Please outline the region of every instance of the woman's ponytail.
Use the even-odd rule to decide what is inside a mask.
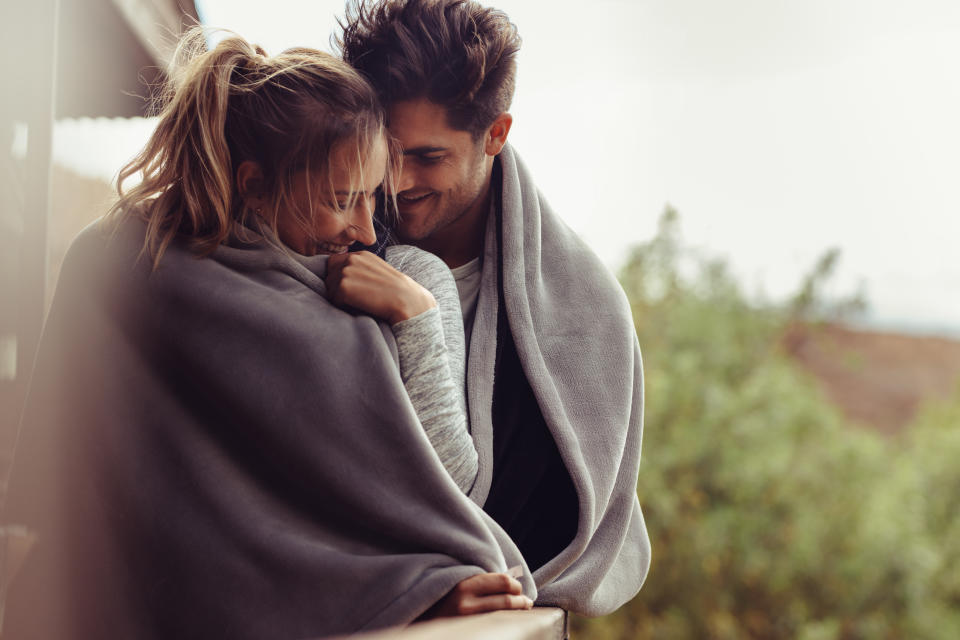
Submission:
[[[169,72],[169,80],[158,100],[160,104],[158,125],[144,149],[120,172],[117,185],[120,199],[108,215],[117,216],[135,211],[147,221],[146,247],[157,262],[178,231],[192,236],[194,247],[201,253],[210,253],[229,233],[232,205],[232,165],[224,127],[231,95],[235,67],[246,65],[257,52],[240,38],[228,38],[207,52],[204,30],[196,26],[181,40]],[[126,193],[122,183],[135,174],[141,174],[142,181]]]
[[[257,162],[264,171],[267,188],[274,196],[272,211],[263,217],[275,231],[276,219],[293,172],[311,164],[311,155],[318,156],[312,166],[324,167],[334,143],[349,136],[365,142],[382,135],[383,116],[371,88],[355,71],[334,56],[310,49],[294,49],[268,59],[263,50],[233,34],[208,51],[203,27],[194,27],[182,38],[168,73],[168,80],[155,104],[159,122],[146,147],[119,172],[117,189],[120,197],[106,218],[115,222],[136,215],[148,224],[144,248],[153,256],[154,268],[177,234],[188,237],[192,249],[200,255],[209,255],[232,234],[246,215],[235,182],[236,169],[245,159]],[[140,174],[142,182],[124,191],[125,180]]]

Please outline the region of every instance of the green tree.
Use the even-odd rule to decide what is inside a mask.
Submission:
[[[960,526],[955,515],[960,504],[960,474],[950,464],[960,456],[960,400],[928,412],[920,421],[934,426],[915,429],[909,442],[890,441],[870,431],[852,428],[781,349],[782,337],[791,323],[840,314],[862,306],[861,296],[828,305],[820,294],[838,259],[836,251],[825,254],[790,303],[751,305],[723,262],[706,258],[682,246],[677,212],[667,208],[655,238],[635,249],[620,277],[631,303],[644,358],[647,398],[643,456],[638,490],[651,537],[653,561],[647,583],[637,598],[615,614],[598,620],[575,620],[574,634],[587,638],[805,638],[939,638],[949,628],[960,638],[960,570]]]

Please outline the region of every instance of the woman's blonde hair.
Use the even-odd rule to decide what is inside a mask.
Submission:
[[[312,210],[302,211],[290,200],[294,175],[305,170],[323,190],[333,193],[329,170],[335,148],[354,147],[357,153],[350,169],[353,184],[362,184],[363,161],[380,140],[386,140],[390,150],[385,180],[389,180],[400,157],[396,146],[386,137],[383,112],[370,85],[346,63],[325,52],[304,48],[290,49],[275,56],[233,34],[208,51],[203,28],[195,26],[182,39],[154,110],[160,115],[157,127],[144,149],[119,172],[117,188],[120,198],[107,215],[108,222],[138,215],[148,223],[144,249],[150,252],[156,268],[165,250],[178,234],[187,236],[191,249],[205,257],[233,234],[243,238],[250,228],[276,236],[279,215],[292,215],[304,230],[309,230]],[[236,181],[237,168],[245,161],[253,161],[261,168],[266,206],[255,213],[245,206]],[[127,179],[140,173],[142,181],[126,191],[122,186]]]

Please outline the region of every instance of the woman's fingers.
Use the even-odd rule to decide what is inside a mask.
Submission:
[[[326,281],[329,299],[339,307],[351,307],[393,324],[413,317],[436,306],[433,296],[425,289],[406,275],[398,271],[378,257],[368,252],[357,252],[344,254],[331,255],[328,260]]]
[[[459,610],[459,615],[469,615],[501,610],[522,610],[529,609],[533,606],[533,602],[527,596],[510,594],[500,594],[477,597],[472,597],[464,601]]]
[[[433,606],[421,619],[467,615],[500,610],[530,609],[533,605],[533,601],[522,593],[522,586],[515,578],[503,573],[487,573],[476,575],[461,581],[442,599]]]
[[[522,585],[514,578],[504,573],[486,573],[473,576],[465,580],[458,584],[458,588],[462,588],[473,595],[480,596],[498,594],[522,594]]]

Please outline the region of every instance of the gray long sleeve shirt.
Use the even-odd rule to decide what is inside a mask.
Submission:
[[[461,490],[467,493],[475,482],[478,466],[478,456],[468,428],[465,397],[465,358],[464,335],[457,288],[451,272],[436,256],[408,246],[397,246],[387,249],[387,262],[431,291],[439,306],[392,326],[397,343],[401,377],[426,434],[444,466]]]

